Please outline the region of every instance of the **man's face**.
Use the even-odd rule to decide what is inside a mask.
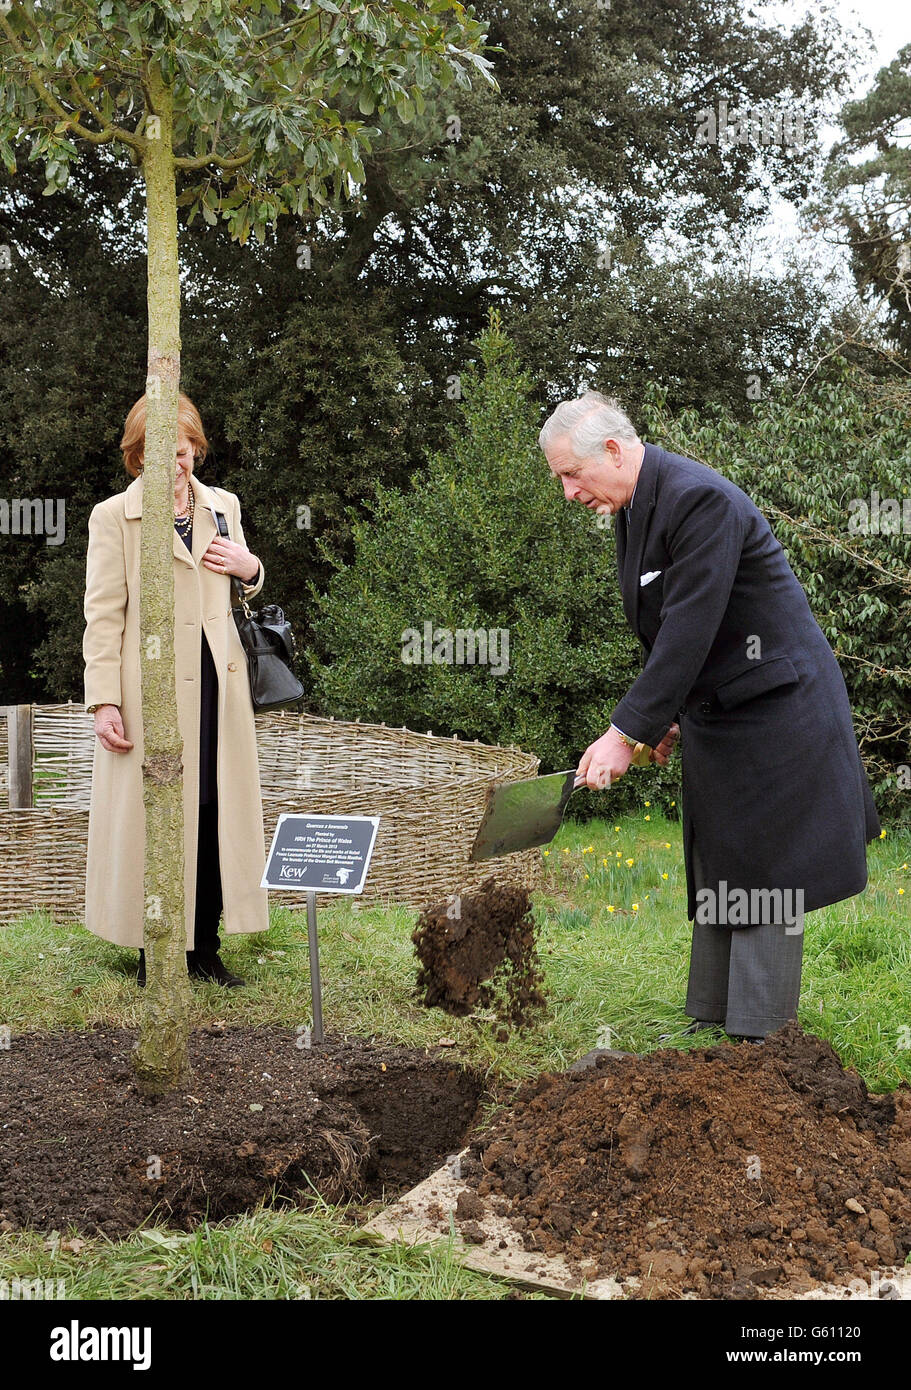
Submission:
[[[550,445],[545,452],[550,469],[560,479],[566,499],[585,506],[601,515],[613,514],[628,502],[632,491],[629,468],[622,445],[616,440],[605,440],[603,457],[580,460],[572,452],[567,438],[563,436]]]

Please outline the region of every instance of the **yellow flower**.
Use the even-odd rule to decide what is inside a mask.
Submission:
[[[645,801],[644,805],[645,805],[646,808],[650,807],[650,801]]]
[[[908,864],[904,863],[901,867],[902,870],[907,870],[908,868]]]
[[[668,874],[669,873],[666,872],[662,873],[662,879],[667,880],[668,878]]]
[[[887,833],[885,828],[883,828],[879,837],[881,839],[882,839],[886,838]]]
[[[615,912],[615,908],[612,904],[607,906],[607,911],[611,913]]]
[[[593,850],[593,846],[590,846],[582,850],[582,853],[594,852]]]
[[[607,867],[608,863],[608,862],[607,858],[602,858],[602,865]]]
[[[650,821],[651,818],[650,815],[647,815],[644,817],[645,821]]]
[[[616,851],[615,853],[615,857],[619,858],[623,855],[621,851]]]
[[[676,805],[675,801],[671,801],[670,803],[670,807],[674,807]]]
[[[588,878],[588,874],[586,874],[585,877]]]
[[[905,891],[905,889],[901,887],[898,891],[898,895],[904,895]]]
[[[670,842],[665,842],[664,846],[665,848],[669,848],[671,847]]]
[[[549,856],[550,852],[550,850],[544,850],[543,853],[544,857],[545,857]]]
[[[569,847],[563,847],[562,853],[566,854],[570,853],[570,851]]]
[[[615,826],[614,831],[618,834],[620,830],[620,826]]]
[[[633,866],[635,860],[632,858],[627,858],[625,861],[626,865],[629,867]]]
[[[638,911],[639,907],[639,903],[633,903],[632,906],[632,910],[634,911]]]

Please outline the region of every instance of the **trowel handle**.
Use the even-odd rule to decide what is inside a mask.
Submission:
[[[631,762],[631,766],[641,767],[645,767],[650,765],[653,748],[646,744],[640,742],[636,744]]]

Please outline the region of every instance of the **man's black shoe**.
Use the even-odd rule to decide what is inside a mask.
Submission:
[[[146,983],[146,966],[144,949],[140,948],[139,953],[139,961],[136,982],[139,987],[145,987]]]
[[[744,1042],[759,1045],[764,1044],[765,1038],[761,1036],[757,1036],[728,1034],[732,1041],[739,1042]]]
[[[204,954],[195,951],[187,952],[188,968],[188,973],[191,977],[215,983],[230,988],[245,986],[247,982],[242,978],[229,972],[217,953]]]
[[[722,1027],[722,1023],[714,1021],[695,1020],[679,1033],[666,1033],[659,1036],[659,1041],[669,1041],[679,1036],[691,1036],[703,1030],[718,1028]]]

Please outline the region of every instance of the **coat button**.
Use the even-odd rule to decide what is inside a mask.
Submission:
[[[700,705],[700,712],[705,715],[711,714],[712,706],[710,701],[703,701]]]
[[[228,671],[236,671],[236,663],[228,663],[227,667]]]

